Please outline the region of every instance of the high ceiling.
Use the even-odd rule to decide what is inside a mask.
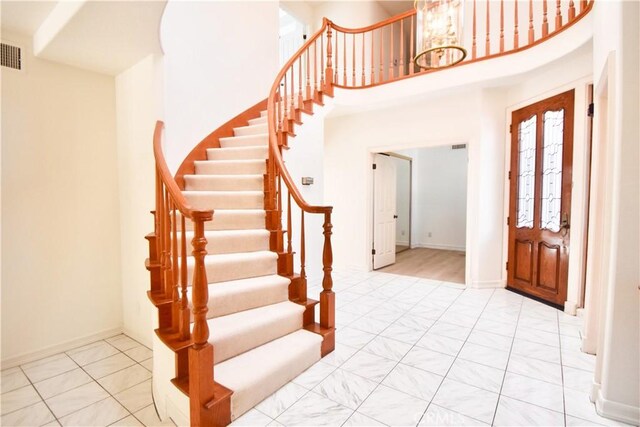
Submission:
[[[23,35],[32,36],[56,5],[57,1],[13,1],[1,0],[0,5],[1,26],[3,32],[15,33],[19,35]]]
[[[379,0],[378,3],[392,16],[397,15],[413,8],[414,6],[414,1],[398,0]]]

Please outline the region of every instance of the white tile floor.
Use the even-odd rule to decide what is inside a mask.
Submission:
[[[382,273],[334,272],[334,289],[337,293],[336,331],[336,350],[236,421],[235,426],[298,425],[368,426],[499,425],[587,426],[620,424],[598,416],[588,398],[595,357],[579,352],[580,320],[547,306],[502,289],[465,290],[460,285]],[[152,403],[151,388],[152,352],[123,334],[112,338],[2,372],[1,425],[146,426],[174,425],[170,422],[160,423]],[[310,281],[309,295],[318,293],[320,280]]]

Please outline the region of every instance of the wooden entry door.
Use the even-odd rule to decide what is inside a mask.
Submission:
[[[511,128],[511,156],[508,259],[507,270],[508,274],[507,283],[508,287],[542,299],[556,305],[562,306],[566,302],[569,251],[573,140],[574,90],[547,99],[513,112]]]

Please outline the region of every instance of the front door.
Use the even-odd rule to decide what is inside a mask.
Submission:
[[[572,173],[574,90],[571,90],[513,112],[511,128],[511,153],[509,227],[508,277],[507,286],[562,307],[566,301],[570,234],[571,177]]]
[[[396,178],[396,171],[395,164],[391,158],[387,155],[381,154],[376,154],[374,161],[374,229],[373,268],[376,269],[395,263],[396,255]]]

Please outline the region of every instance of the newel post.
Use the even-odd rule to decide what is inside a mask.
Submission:
[[[213,211],[193,212],[194,236],[192,243],[195,262],[192,287],[193,297],[192,297],[194,324],[192,335],[193,344],[189,349],[189,378],[190,424],[194,426],[210,426],[214,425],[213,411],[207,410],[206,405],[214,398],[213,355],[213,346],[208,343],[209,331],[207,322],[208,286],[204,259],[207,253],[206,249],[207,241],[204,235],[204,223],[212,219]]]
[[[324,213],[324,222],[323,227],[324,231],[323,266],[324,277],[322,282],[323,290],[320,295],[320,325],[324,328],[335,328],[335,294],[332,290],[333,283],[331,274],[333,257],[331,243],[332,228],[331,219],[331,210]]]

